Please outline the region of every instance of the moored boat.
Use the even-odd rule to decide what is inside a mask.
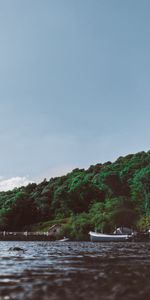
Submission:
[[[94,232],[90,231],[89,233],[91,241],[94,242],[114,242],[129,241],[132,237],[132,235],[124,234],[106,234]]]
[[[69,238],[65,237],[64,238],[59,240],[61,242],[65,242],[69,241]]]

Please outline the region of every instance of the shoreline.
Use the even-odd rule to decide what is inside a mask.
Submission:
[[[46,232],[42,233],[26,232],[7,232],[3,231],[5,232],[0,232],[0,241],[54,241],[57,239],[54,236],[50,235]]]

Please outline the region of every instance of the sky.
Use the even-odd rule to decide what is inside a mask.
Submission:
[[[75,168],[86,168],[96,163],[115,160],[120,156],[141,151],[148,151],[150,138],[150,25],[150,0],[144,0],[44,0],[0,0],[0,190],[7,190],[17,186],[25,185],[29,182],[40,182],[45,178],[49,178],[65,174]]]

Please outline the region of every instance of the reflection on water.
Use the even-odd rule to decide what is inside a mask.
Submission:
[[[25,300],[34,299],[38,300],[81,299],[89,299],[96,300],[100,299],[111,300],[149,299],[150,291],[150,243],[112,243],[68,242],[64,243],[60,242],[0,242],[0,300],[5,300],[14,299]],[[22,249],[16,249],[13,247],[18,247]]]

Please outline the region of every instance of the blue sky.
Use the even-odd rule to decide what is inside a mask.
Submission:
[[[150,131],[150,37],[150,0],[75,0],[0,0],[0,154],[0,190],[11,188],[15,185],[25,184],[29,181],[37,181],[66,173],[70,170],[77,167],[86,168],[92,164],[117,159],[117,157],[136,152],[149,149]]]

